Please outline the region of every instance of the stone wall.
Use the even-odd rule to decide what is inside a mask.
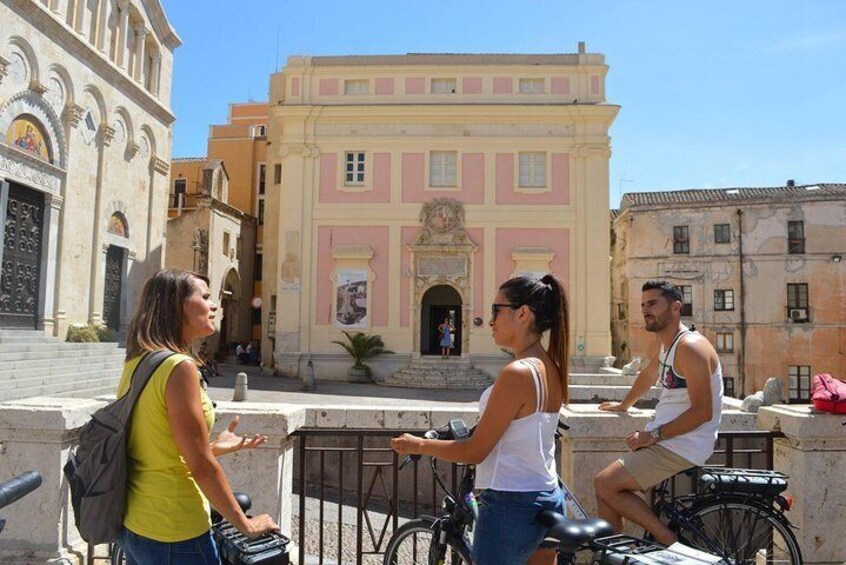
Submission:
[[[104,400],[36,398],[0,404],[0,479],[7,479],[28,470],[38,470],[45,482],[37,491],[1,511],[9,520],[0,549],[0,562],[45,562],[62,558],[81,564],[86,547],[76,531],[61,470],[80,427]],[[269,444],[255,451],[235,454],[221,459],[232,487],[252,494],[255,512],[268,512],[279,520],[283,533],[290,534],[294,467],[294,432],[301,428],[417,430],[440,426],[454,418],[463,418],[469,426],[475,422],[476,411],[435,408],[409,409],[401,405],[348,408],[343,406],[293,406],[277,404],[220,402],[215,433],[228,424],[231,414],[241,414],[240,432],[269,434]],[[774,469],[788,473],[795,504],[788,516],[798,528],[797,533],[806,563],[833,564],[846,560],[846,543],[840,534],[845,528],[846,497],[839,485],[846,473],[846,442],[841,424],[842,417],[815,413],[810,407],[779,406],[762,409],[758,416],[726,408],[721,431],[732,431],[760,429],[783,432],[786,438],[777,442]],[[571,405],[561,411],[571,427],[562,439],[561,474],[590,514],[595,512],[593,476],[624,451],[624,438],[633,430],[642,428],[652,411],[635,409],[626,414],[600,413],[595,405]]]

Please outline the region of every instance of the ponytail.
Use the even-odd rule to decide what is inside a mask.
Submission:
[[[551,292],[551,318],[549,343],[547,352],[551,360],[558,366],[561,380],[562,396],[564,405],[569,402],[569,393],[568,389],[569,379],[569,320],[568,303],[565,291],[559,279],[551,274],[547,274],[539,281],[548,287]]]

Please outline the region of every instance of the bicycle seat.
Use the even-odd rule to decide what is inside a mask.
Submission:
[[[706,468],[699,479],[700,490],[707,492],[712,492],[716,491],[727,494],[756,495],[772,498],[787,489],[788,483],[785,475],[772,471],[733,469],[720,469]]]
[[[535,520],[549,530],[545,538],[555,540],[560,548],[565,552],[575,553],[583,545],[596,539],[614,535],[615,531],[607,521],[598,518],[578,519],[569,519],[557,512],[546,510],[538,514]]]

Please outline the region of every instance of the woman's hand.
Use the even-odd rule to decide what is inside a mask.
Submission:
[[[239,422],[239,416],[236,415],[229,424],[226,430],[220,433],[217,437],[211,444],[213,454],[217,457],[244,449],[253,449],[267,442],[267,435],[256,434],[251,437],[245,436],[239,436],[235,434],[235,430]]]
[[[399,454],[402,455],[422,454],[423,439],[405,432],[403,435],[391,440],[391,448]]]
[[[239,532],[251,538],[257,537],[267,532],[272,531],[279,532],[280,528],[276,523],[271,516],[267,514],[263,514],[255,517],[248,517],[245,524],[237,528]]]

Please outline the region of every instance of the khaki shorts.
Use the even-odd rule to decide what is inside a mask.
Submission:
[[[650,488],[680,472],[695,466],[696,465],[677,454],[659,445],[653,445],[626,454],[619,460],[622,465],[634,478],[644,491]]]

